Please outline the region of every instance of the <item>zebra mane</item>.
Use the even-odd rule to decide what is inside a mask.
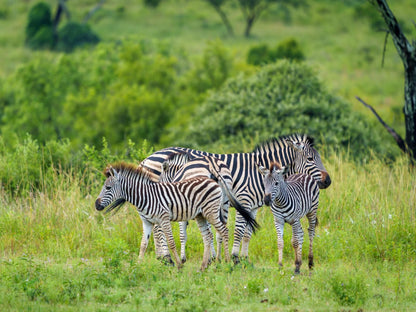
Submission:
[[[178,157],[188,157],[188,161],[194,159],[195,157],[191,155],[188,151],[182,150],[184,151],[180,151],[174,150],[176,151],[172,151],[165,160],[165,162],[171,160],[172,160]]]
[[[118,162],[109,165],[105,168],[104,173],[104,174],[107,178],[111,176],[112,174],[111,170],[113,169],[118,173],[133,173],[150,180],[150,173],[148,169],[144,167],[134,164],[123,162]]]
[[[315,140],[311,137],[305,134],[299,134],[297,133],[295,134],[280,136],[277,138],[272,138],[268,140],[264,141],[256,146],[253,151],[254,152],[261,152],[261,148],[262,149],[266,147],[270,147],[278,145],[285,144],[284,141],[287,139],[304,142],[305,143],[311,147],[313,147],[315,143]]]

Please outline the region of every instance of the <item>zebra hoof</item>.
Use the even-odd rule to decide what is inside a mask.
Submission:
[[[232,255],[232,260],[235,265],[239,264],[240,263],[240,259],[238,255]]]
[[[166,255],[162,257],[161,260],[162,263],[168,266],[175,266],[175,265],[170,255]]]
[[[181,258],[182,265],[183,264],[187,261],[186,257],[185,257]]]

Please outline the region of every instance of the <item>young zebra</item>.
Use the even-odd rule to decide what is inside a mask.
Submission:
[[[211,178],[226,185],[222,188],[227,191],[232,189],[232,179],[230,171],[225,163],[213,157],[197,156],[199,157],[193,156],[189,153],[184,151],[175,151],[163,162],[161,174],[159,178],[161,182],[177,182],[183,180],[201,176]],[[181,259],[183,263],[186,262],[186,252],[187,230],[188,221],[180,222]],[[232,192],[227,192],[226,196],[224,196],[222,206],[224,219],[227,220],[228,216],[228,211],[231,201],[233,206],[240,205]],[[211,245],[211,254],[212,258],[220,259],[221,247],[221,236],[217,235],[217,247],[218,255],[215,251],[214,244]],[[167,250],[163,251],[163,243],[162,245],[162,249],[155,252],[161,257],[165,257]],[[156,227],[155,232],[156,234],[160,230]],[[160,245],[157,241],[155,245],[159,248]]]
[[[237,199],[243,206],[251,209],[254,216],[256,215],[258,209],[263,205],[264,193],[264,187],[262,177],[256,168],[256,164],[260,164],[265,167],[268,168],[271,163],[276,161],[289,168],[289,173],[306,173],[315,172],[314,177],[317,181],[320,188],[326,188],[332,183],[329,175],[322,163],[319,153],[314,147],[314,140],[305,134],[294,134],[269,140],[257,146],[252,153],[216,154],[186,148],[176,147],[172,147],[163,149],[154,153],[144,160],[140,165],[150,170],[153,179],[157,180],[161,173],[161,164],[174,152],[185,151],[196,157],[203,156],[218,159],[224,162],[229,169],[232,179],[233,187],[232,189]],[[238,263],[238,259],[241,243],[241,256],[247,258],[249,243],[252,234],[249,228],[246,228],[244,219],[236,212],[234,240],[232,255],[234,261]],[[155,233],[159,232],[155,227]],[[160,242],[161,245],[166,243]]]
[[[134,205],[141,217],[143,224],[143,235],[140,250],[139,259],[143,258],[154,223],[160,225],[167,240],[168,247],[172,253],[178,268],[183,266],[177,253],[170,222],[196,219],[202,235],[204,243],[204,255],[201,270],[205,269],[208,265],[210,252],[209,247],[213,238],[209,234],[207,220],[211,223],[224,240],[225,254],[226,261],[229,261],[228,244],[228,230],[221,214],[221,207],[223,191],[216,181],[205,177],[190,179],[175,183],[156,183],[151,181],[147,171],[139,167],[123,163],[119,163],[106,168],[104,173],[107,178],[95,203],[96,209],[101,210],[107,207],[106,213],[116,209],[115,213],[126,201]],[[256,225],[255,221],[250,212],[245,210],[241,210],[251,227]]]
[[[279,265],[282,266],[282,258],[284,241],[283,240],[284,222],[291,224],[293,233],[292,236],[292,243],[295,253],[295,274],[299,274],[302,261],[302,247],[304,234],[301,224],[300,219],[306,215],[309,222],[309,226],[308,230],[310,243],[309,250],[309,268],[313,268],[313,240],[316,226],[318,222],[316,216],[318,207],[319,197],[319,188],[317,183],[311,176],[304,174],[297,174],[291,175],[285,180],[283,175],[287,172],[286,168],[276,162],[271,164],[269,170],[261,166],[257,166],[259,171],[264,177],[265,193],[265,204],[270,206],[273,214],[277,235]]]

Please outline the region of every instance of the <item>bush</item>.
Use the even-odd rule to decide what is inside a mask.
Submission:
[[[74,50],[75,48],[80,47],[91,44],[97,44],[100,40],[98,36],[92,31],[88,25],[74,22],[69,22],[59,30],[58,35],[59,40],[57,45],[57,49],[61,51],[70,52]]]
[[[53,27],[52,23],[50,6],[46,3],[42,2],[39,2],[31,8],[28,18],[28,22],[26,28],[26,44],[30,47],[34,49],[49,47],[52,47],[54,44]]]
[[[381,142],[379,135],[365,120],[360,114],[354,112],[349,104],[339,98],[328,94],[309,67],[301,63],[291,63],[287,61],[281,61],[276,64],[265,66],[254,75],[248,78],[238,78],[229,80],[218,92],[212,94],[197,110],[192,121],[181,142],[196,145],[202,148],[211,148],[215,145],[223,144],[232,149],[241,150],[241,143],[251,139],[257,136],[256,141],[295,132],[306,133],[314,137],[321,138],[330,146],[336,149],[350,147],[356,156],[368,154],[368,150],[362,147],[371,148],[380,151],[386,148]]]
[[[301,61],[305,59],[304,54],[297,41],[293,38],[289,38],[281,42],[277,45],[275,49],[270,49],[267,44],[262,44],[251,47],[247,55],[247,63],[258,66],[267,64],[275,62],[280,59],[286,59],[294,61]]]
[[[161,1],[162,0],[143,0],[144,5],[148,7],[154,8],[158,7]]]
[[[295,39],[291,38],[289,38],[279,43],[274,51],[271,51],[271,58],[274,62],[275,61],[279,59],[288,59],[294,61],[301,61],[305,59],[304,53],[303,52],[298,43]]]
[[[257,45],[250,48],[247,55],[247,63],[254,65],[261,65],[265,64],[270,63],[271,59],[270,58],[270,50],[268,45],[266,44],[259,44],[261,45]]]

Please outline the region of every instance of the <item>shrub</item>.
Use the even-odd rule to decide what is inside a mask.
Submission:
[[[69,22],[59,30],[58,35],[59,40],[57,45],[57,49],[62,51],[69,52],[73,51],[75,48],[90,44],[97,44],[100,40],[98,36],[90,29],[89,25],[73,22]]]
[[[143,0],[144,5],[148,7],[154,8],[158,7],[161,2],[161,0]]]
[[[266,44],[259,44],[261,45],[257,45],[250,48],[247,55],[247,63],[254,65],[261,65],[266,64],[270,62],[270,50],[268,45]]]
[[[254,65],[263,65],[275,62],[280,59],[288,59],[294,61],[301,61],[305,59],[304,54],[297,41],[293,38],[289,38],[281,42],[277,45],[275,49],[270,49],[267,44],[262,44],[251,47],[247,55],[247,63]]]
[[[237,78],[229,80],[218,92],[214,93],[196,110],[192,123],[184,136],[185,143],[207,148],[217,145],[222,144],[234,149],[241,150],[241,143],[254,137],[258,141],[285,134],[297,132],[306,133],[314,137],[321,138],[329,145],[337,149],[341,147],[353,149],[356,156],[368,153],[363,147],[372,148],[378,151],[385,149],[385,143],[381,144],[379,134],[374,130],[370,126],[361,115],[352,111],[351,106],[340,98],[331,95],[327,92],[309,67],[301,63],[291,63],[287,61],[281,61],[276,64],[265,66],[254,75],[248,78]]]
[[[28,22],[26,28],[26,44],[30,47],[34,49],[49,47],[54,46],[53,25],[52,27],[51,11],[50,7],[47,3],[39,2],[31,8],[28,18]]]
[[[274,51],[271,51],[271,58],[274,62],[275,61],[279,59],[288,59],[294,61],[301,61],[305,59],[304,53],[303,52],[298,43],[295,39],[291,38],[289,38],[279,43]]]

